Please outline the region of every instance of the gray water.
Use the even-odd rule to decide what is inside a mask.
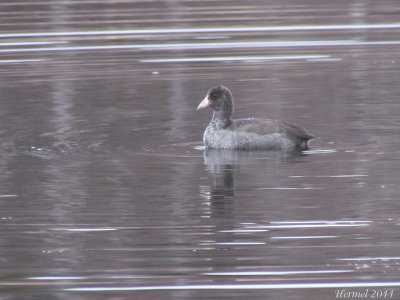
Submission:
[[[400,13],[397,1],[182,1],[7,1],[0,4],[0,299],[220,299],[333,299],[361,295],[365,298],[400,299],[399,133],[400,119]],[[230,87],[236,101],[235,116],[283,119],[300,124],[317,137],[310,150],[297,153],[206,151],[202,148],[202,134],[211,117],[211,111],[195,111],[209,88],[217,83]]]

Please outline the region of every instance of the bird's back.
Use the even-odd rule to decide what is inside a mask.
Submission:
[[[241,133],[255,134],[261,136],[278,135],[282,135],[293,142],[297,146],[305,148],[308,146],[308,141],[315,137],[309,134],[308,134],[306,130],[302,127],[296,124],[289,123],[284,121],[268,119],[249,118],[245,119],[240,119],[232,120],[232,124],[226,129]]]

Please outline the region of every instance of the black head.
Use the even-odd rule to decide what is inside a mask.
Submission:
[[[233,98],[231,93],[227,87],[221,86],[215,86],[210,89],[207,94],[203,101],[201,102],[197,108],[197,110],[202,109],[206,107],[210,107],[216,112],[220,112],[227,118],[229,118],[233,111]]]

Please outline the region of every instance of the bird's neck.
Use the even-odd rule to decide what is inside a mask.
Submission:
[[[212,121],[211,121],[217,128],[218,129],[224,129],[228,127],[232,123],[230,119],[231,112],[223,111],[214,111]]]

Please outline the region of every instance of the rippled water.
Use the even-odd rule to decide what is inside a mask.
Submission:
[[[365,298],[400,299],[399,140],[400,113],[399,62],[400,48],[397,1],[278,1],[165,1],[46,1],[3,1],[0,5],[0,280],[2,299],[242,299],[246,297],[261,299],[333,299],[365,292]],[[211,111],[195,111],[209,87],[216,84],[229,86],[236,100],[235,115],[277,118],[299,123],[319,138],[311,143],[311,149],[300,153],[207,151],[202,146],[202,133],[211,117]]]

